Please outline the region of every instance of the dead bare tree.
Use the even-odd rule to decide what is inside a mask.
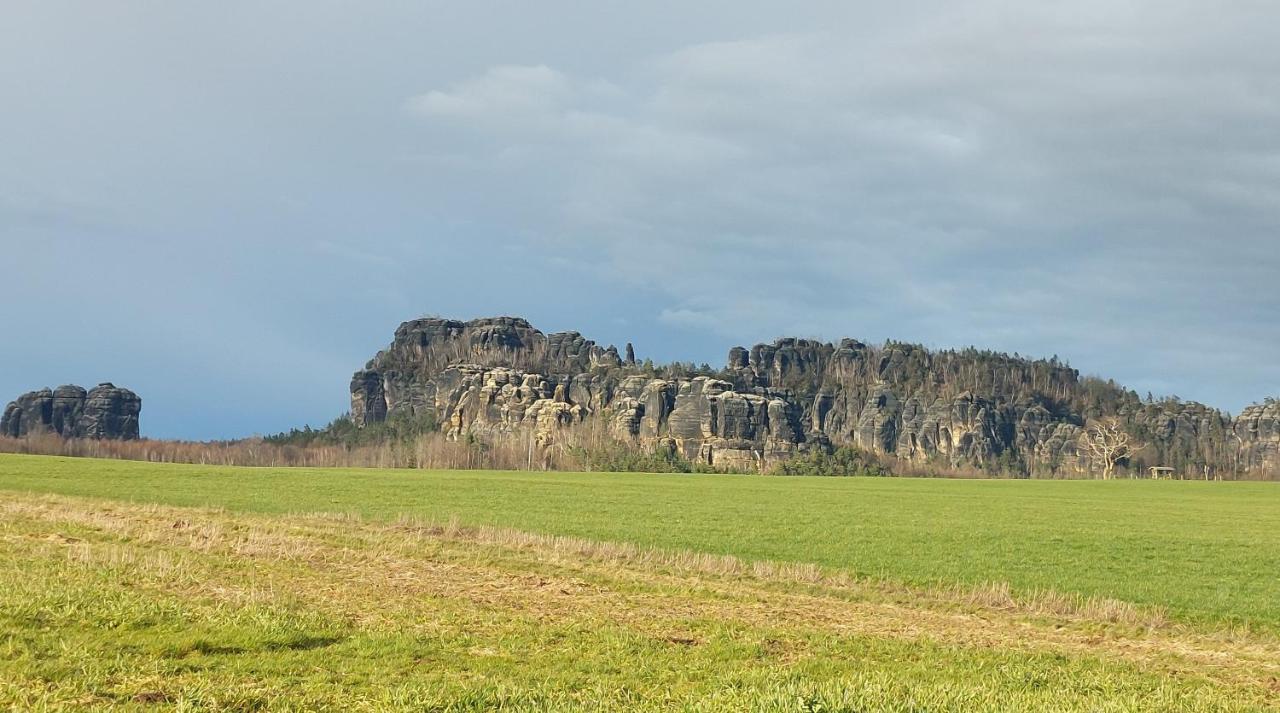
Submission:
[[[1108,480],[1113,477],[1117,465],[1132,456],[1138,449],[1134,439],[1115,418],[1106,418],[1090,424],[1081,435],[1081,444],[1095,466],[1095,472],[1100,469],[1102,479]]]

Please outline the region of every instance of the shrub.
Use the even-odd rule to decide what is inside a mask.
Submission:
[[[892,475],[875,456],[859,449],[848,447],[837,447],[830,453],[817,449],[795,456],[776,465],[770,473],[777,475],[803,475],[848,476],[860,475],[883,476]]]

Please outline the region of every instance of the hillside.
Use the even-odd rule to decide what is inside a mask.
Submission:
[[[958,468],[1040,475],[1083,473],[1091,464],[1079,444],[1085,428],[1096,420],[1115,417],[1142,447],[1122,465],[1133,472],[1164,465],[1189,478],[1235,473],[1266,477],[1280,472],[1280,403],[1269,399],[1233,417],[1201,403],[1143,398],[1113,382],[1087,377],[1056,359],[1036,360],[976,349],[934,352],[918,345],[892,342],[876,347],[851,338],[834,343],[787,338],[749,348],[733,347],[722,370],[679,364],[660,366],[637,362],[631,349],[600,345],[575,332],[545,334],[521,318],[497,317],[465,322],[430,317],[401,324],[391,344],[354,375],[351,384],[351,417],[359,427],[401,417],[428,420],[455,438],[500,439],[531,435],[540,449],[554,446],[564,431],[586,426],[644,451],[667,450],[712,468],[756,471],[801,454],[847,446],[923,467]]]

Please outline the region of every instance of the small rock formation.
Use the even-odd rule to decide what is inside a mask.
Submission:
[[[7,405],[0,420],[0,435],[14,437],[51,433],[67,438],[130,440],[139,438],[139,419],[142,403],[140,397],[130,390],[103,383],[89,391],[74,385],[65,385],[52,390],[47,388],[25,394]]]
[[[657,376],[636,364],[633,346],[603,347],[575,332],[544,334],[519,317],[494,317],[465,322],[427,317],[402,324],[389,347],[376,355],[351,381],[351,418],[361,426],[396,415],[431,416],[451,436],[533,433],[538,444],[552,443],[561,429],[597,418],[614,435],[650,449],[672,449],[695,461],[732,470],[753,470],[808,449],[851,446],[925,465],[1000,467],[1038,473],[1085,470],[1089,465],[1079,443],[1087,421],[1099,417],[1118,417],[1144,446],[1138,465],[1166,465],[1192,477],[1207,468],[1216,472],[1280,471],[1280,403],[1273,400],[1248,408],[1236,419],[1204,405],[1174,400],[1146,401],[1111,382],[1088,379],[1056,359],[1035,360],[972,349],[934,352],[917,345],[891,342],[876,348],[850,338],[834,343],[788,338],[729,351],[726,368],[718,372],[663,369]]]

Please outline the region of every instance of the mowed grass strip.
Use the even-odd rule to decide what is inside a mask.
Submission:
[[[1048,615],[932,592],[897,598],[859,581],[832,580],[797,566],[742,567],[694,553],[661,552],[498,529],[413,521],[371,522],[348,515],[258,515],[55,496],[7,495],[0,502],[0,707],[27,709],[401,710],[510,710],[1039,711],[1266,710],[1279,704],[1280,647],[1265,639],[1207,637],[1173,622],[1144,626]]]
[[[1280,484],[1158,481],[971,481],[879,478],[785,478],[749,476],[402,471],[331,469],[257,469],[0,455],[0,489],[81,495],[180,505],[223,507],[248,512],[349,511],[371,519],[391,520],[407,513],[429,520],[505,526],[527,531],[763,560],[816,564],[862,577],[925,586],[1008,584],[1016,597],[1043,591],[1113,599],[1162,610],[1172,618],[1216,629],[1243,627],[1280,633]]]

